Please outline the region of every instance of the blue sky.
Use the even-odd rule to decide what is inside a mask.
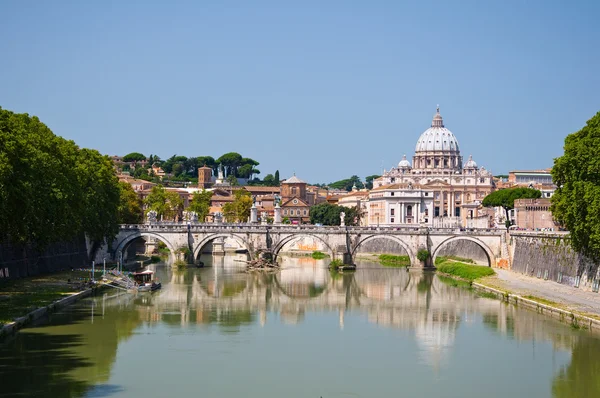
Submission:
[[[283,179],[293,173],[310,182],[331,182],[355,174],[364,177],[396,165],[404,153],[411,159],[418,136],[429,126],[438,103],[446,125],[456,135],[465,161],[469,155],[496,175],[515,169],[548,168],[561,153],[565,135],[578,130],[600,109],[600,29],[595,18],[600,14],[599,1],[326,1],[55,1],[3,0],[0,5],[0,107],[37,116],[57,134],[110,155],[137,151],[166,158],[174,154],[189,156],[209,155],[216,157],[232,150],[257,160],[263,176],[279,169]]]

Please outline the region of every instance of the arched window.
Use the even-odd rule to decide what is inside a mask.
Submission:
[[[410,204],[408,207],[407,205],[406,212],[408,214],[405,214],[409,217],[412,217],[412,207]]]

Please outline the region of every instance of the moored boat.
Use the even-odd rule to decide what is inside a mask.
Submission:
[[[154,291],[159,289],[162,287],[161,283],[154,280],[154,272],[150,270],[146,270],[141,272],[136,272],[132,274],[133,278],[136,283],[137,287],[137,291],[143,292],[148,291]]]

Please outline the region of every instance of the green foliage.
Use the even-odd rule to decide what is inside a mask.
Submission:
[[[151,258],[151,263],[157,263],[161,261],[161,257],[156,255],[152,255]]]
[[[420,261],[424,262],[429,258],[430,254],[430,252],[426,249],[419,249],[417,253],[417,259]]]
[[[551,210],[554,218],[570,231],[571,244],[573,249],[595,260],[600,260],[600,112],[598,112],[582,129],[566,137],[563,156],[556,158],[552,170],[553,181],[558,187],[551,199],[552,203]]]
[[[290,221],[289,217],[286,216],[282,218],[282,224],[291,224],[291,219]]]
[[[276,170],[274,177],[274,186],[279,186],[280,184],[280,175],[279,170]]]
[[[359,189],[365,188],[363,183],[358,176],[354,175],[347,179],[346,179],[338,181],[328,184],[329,187],[335,189],[343,189],[347,191],[351,191],[353,186],[355,185]]]
[[[185,256],[187,256],[191,254],[191,250],[186,246],[182,246],[178,248],[177,248],[175,252],[178,254],[182,254]]]
[[[471,264],[475,264],[474,260],[467,258],[460,257],[458,256],[451,255],[447,256],[437,256],[436,261],[436,263],[440,261],[450,260]]]
[[[366,184],[365,182],[365,187],[370,190],[373,189],[373,180],[378,178],[382,176],[379,175],[370,175],[365,178]]]
[[[24,114],[17,114],[0,108],[0,239],[9,239],[15,243],[32,243],[42,247],[51,242],[71,239],[85,232],[95,244],[118,233],[117,207],[119,203],[120,191],[110,158],[90,149],[81,149],[72,142],[57,136],[37,118]]]
[[[187,263],[183,260],[177,259],[173,264],[174,267],[178,270],[183,270],[187,268]]]
[[[238,186],[240,185],[237,179],[234,175],[228,175],[226,179],[227,183],[228,181],[231,186]]]
[[[480,266],[456,262],[451,260],[437,261],[439,257],[436,261],[436,267],[438,271],[447,274],[456,276],[471,281],[471,282],[481,277],[490,276],[495,274],[494,270],[490,267]]]
[[[252,206],[252,200],[251,193],[243,189],[239,189],[234,192],[234,198],[233,202],[227,203],[223,207],[223,214],[227,222],[246,222],[250,216],[250,210]]]
[[[161,217],[166,220],[172,220],[174,221],[181,217],[181,213],[183,209],[183,201],[177,192],[171,191],[167,191],[161,184],[153,187],[150,193],[145,200],[148,209],[156,211],[159,219]]]
[[[323,259],[327,257],[328,257],[328,255],[319,251],[314,251],[311,256],[314,259]]]
[[[381,264],[388,267],[406,267],[411,265],[410,256],[401,256],[395,255],[383,254],[378,257]]]
[[[210,191],[203,190],[202,192],[195,192],[188,208],[188,211],[192,211],[198,213],[198,219],[200,222],[204,222],[209,213],[210,209],[210,204],[213,193]]]
[[[119,182],[120,194],[120,199],[118,209],[118,222],[121,224],[137,224],[141,222],[143,217],[141,200],[133,189],[131,185],[125,182]]]
[[[503,207],[506,213],[506,219],[509,220],[509,210],[514,209],[514,201],[517,199],[535,199],[541,197],[541,193],[539,190],[528,188],[510,188],[508,189],[502,189],[492,192],[483,199],[482,204],[485,207]]]
[[[238,153],[234,152],[230,152],[223,155],[216,160],[217,163],[222,165],[227,176],[231,175],[236,176],[238,167],[242,164],[242,156]]]
[[[145,156],[142,154],[137,152],[133,152],[126,155],[122,158],[124,162],[133,162],[146,160],[146,156]]]
[[[325,202],[311,207],[310,210],[310,219],[312,224],[316,224],[319,223],[323,225],[334,226],[339,226],[341,222],[340,215],[342,211],[345,213],[345,225],[352,226],[359,225],[363,213],[356,207],[350,208]]]
[[[328,268],[336,270],[344,265],[342,260],[336,259],[335,259],[331,261]]]

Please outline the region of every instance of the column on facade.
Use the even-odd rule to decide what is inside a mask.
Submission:
[[[444,191],[442,190],[440,190],[440,201],[439,205],[440,213],[440,217],[443,217],[444,213],[445,202],[444,197]]]
[[[403,201],[401,204],[400,213],[400,215],[399,222],[403,224],[405,223],[404,217],[405,205]]]
[[[415,203],[416,213],[414,220],[415,218],[415,222],[417,225],[420,221],[420,202]]]

